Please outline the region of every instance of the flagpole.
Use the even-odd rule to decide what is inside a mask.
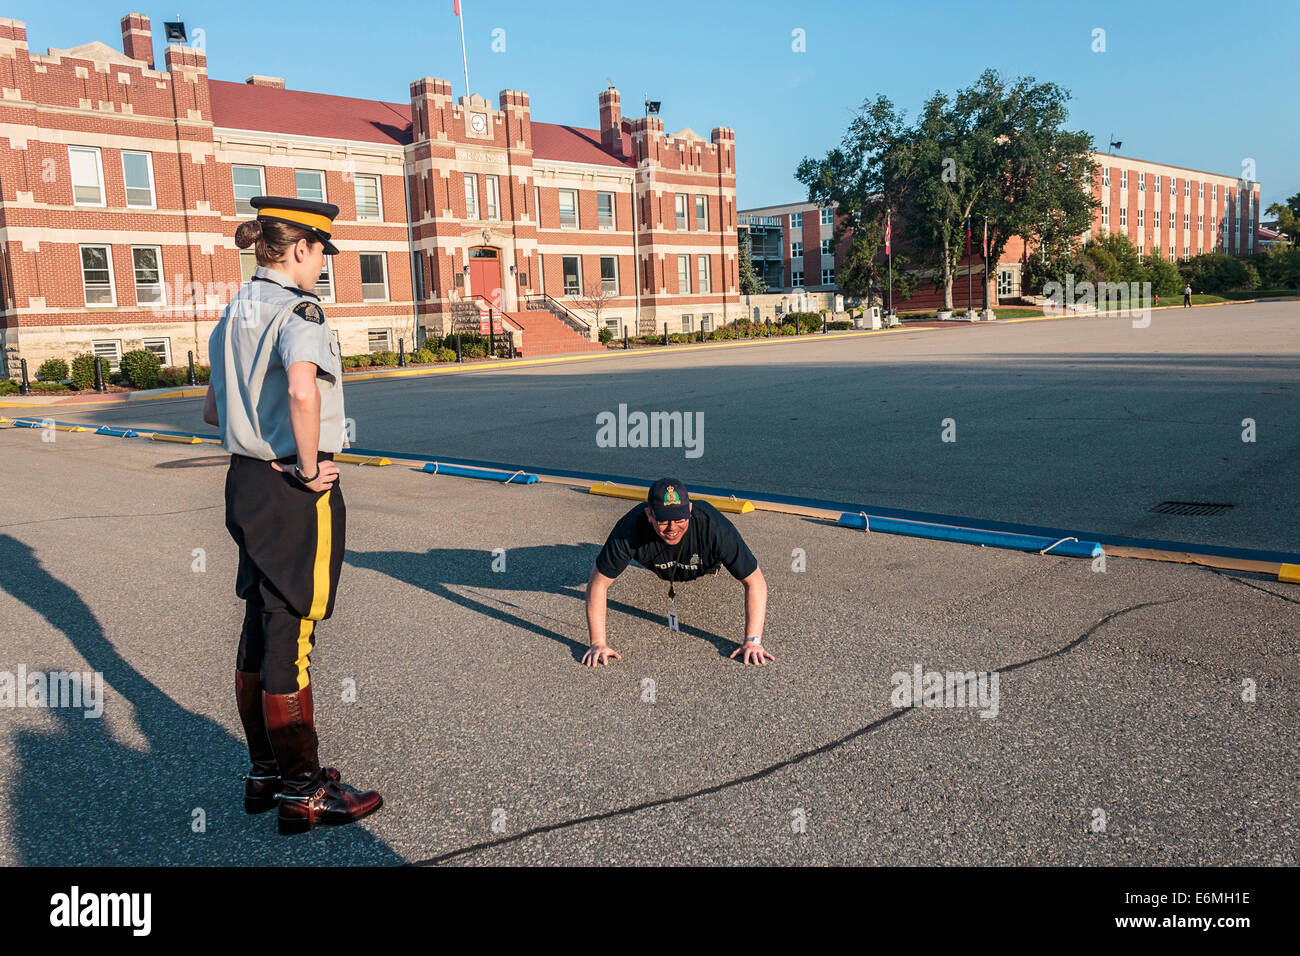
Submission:
[[[970,222],[968,218],[967,229],[968,273],[968,313],[973,310],[972,275],[973,273],[973,248],[971,240],[971,233]]]
[[[462,43],[462,49],[465,83],[465,95],[468,97],[471,91],[469,85],[467,59],[464,31],[463,18],[463,13],[459,11],[460,5],[458,0],[457,5],[457,16],[460,26],[460,31]]]
[[[892,305],[892,237],[891,233],[892,211],[887,211],[886,241],[886,245],[888,269],[888,314],[892,316],[893,312]]]

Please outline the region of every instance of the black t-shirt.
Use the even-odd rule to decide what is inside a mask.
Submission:
[[[617,522],[595,562],[596,569],[606,577],[617,578],[632,560],[655,573],[664,580],[687,581],[701,576],[721,564],[739,581],[757,570],[758,562],[730,521],[708,502],[694,500],[690,521],[682,541],[670,546],[660,538],[646,517],[644,504],[639,504]]]

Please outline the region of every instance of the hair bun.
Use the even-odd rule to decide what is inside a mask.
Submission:
[[[250,247],[262,237],[261,223],[257,219],[240,223],[236,231],[235,241],[238,248],[242,249]]]

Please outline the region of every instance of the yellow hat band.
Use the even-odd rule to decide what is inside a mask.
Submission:
[[[332,220],[324,215],[304,211],[279,208],[263,207],[258,210],[258,218],[267,217],[287,220],[324,232],[328,237],[332,227]]]

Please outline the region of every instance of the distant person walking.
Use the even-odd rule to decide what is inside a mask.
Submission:
[[[1183,291],[1183,306],[1186,308],[1191,306],[1191,300],[1192,290],[1190,284],[1187,284]]]

